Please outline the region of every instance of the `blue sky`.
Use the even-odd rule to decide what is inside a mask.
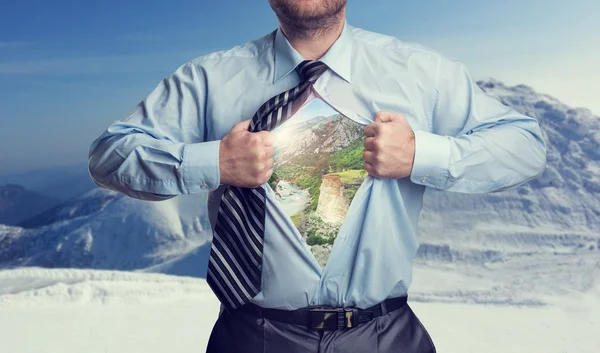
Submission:
[[[4,4],[0,13],[0,174],[86,161],[89,145],[112,122],[121,118],[152,90],[160,80],[186,61],[205,53],[228,48],[267,34],[278,26],[267,0],[203,1],[199,0],[147,1],[47,1],[29,0]],[[395,36],[402,40],[424,44],[466,64],[475,79],[493,77],[511,84],[525,83],[542,92],[553,95],[569,105],[588,107],[600,115],[600,100],[597,95],[600,78],[600,19],[600,0],[558,1],[552,0],[506,1],[445,0],[349,0],[348,21],[354,26]]]
[[[302,107],[297,112],[289,122],[294,124],[303,122],[309,120],[318,116],[329,116],[333,115],[338,114],[336,110],[319,98],[315,98]]]

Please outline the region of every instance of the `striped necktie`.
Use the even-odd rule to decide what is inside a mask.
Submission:
[[[244,304],[259,293],[261,289],[263,245],[266,201],[265,189],[261,186],[254,188],[242,188],[228,185],[221,198],[215,226],[207,273],[207,282],[217,297],[227,310],[232,311]],[[251,120],[249,131],[255,132],[274,129],[290,118],[302,105],[311,93],[309,88],[327,69],[327,65],[319,61],[304,60],[296,68],[301,80],[299,85],[273,97],[261,106]]]

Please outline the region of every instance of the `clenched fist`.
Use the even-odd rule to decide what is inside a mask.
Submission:
[[[273,157],[274,152],[273,147],[274,139],[270,131],[249,132],[250,119],[235,124],[227,135],[221,140],[219,154],[219,164],[221,184],[233,185],[238,187],[255,188],[268,181],[272,175],[274,162]]]
[[[378,112],[375,117],[375,122],[366,126],[364,132],[366,138],[364,143],[365,149],[363,153],[364,165],[365,170],[371,175],[378,178],[393,178],[398,179],[406,177],[411,174],[414,158],[415,151],[414,132],[402,114],[391,112]]]

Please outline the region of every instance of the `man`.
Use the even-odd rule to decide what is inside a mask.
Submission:
[[[424,47],[350,26],[346,21],[346,0],[269,0],[280,24],[278,29],[261,38],[233,48],[193,59],[164,80],[124,120],[114,122],[90,147],[89,174],[97,185],[140,199],[160,201],[182,194],[209,192],[208,210],[213,232],[213,242],[206,280],[223,305],[208,344],[208,352],[435,352],[434,343],[406,302],[412,262],[417,249],[417,222],[426,186],[465,194],[508,190],[535,178],[545,170],[546,148],[538,123],[485,95],[474,83],[463,65]],[[364,124],[364,168],[369,175],[356,193],[325,268],[321,268],[291,222],[282,212],[268,183],[275,165],[272,130],[292,116],[309,97],[318,97],[348,118]]]

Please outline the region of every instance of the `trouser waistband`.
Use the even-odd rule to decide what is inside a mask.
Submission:
[[[309,329],[324,330],[334,330],[355,327],[360,324],[371,320],[376,317],[398,309],[404,306],[407,302],[407,296],[387,299],[380,303],[365,309],[361,309],[353,307],[345,307],[341,308],[331,307],[307,307],[294,310],[286,310],[261,307],[253,303],[249,302],[237,309],[236,311],[248,313],[255,316],[297,325],[305,326]]]

